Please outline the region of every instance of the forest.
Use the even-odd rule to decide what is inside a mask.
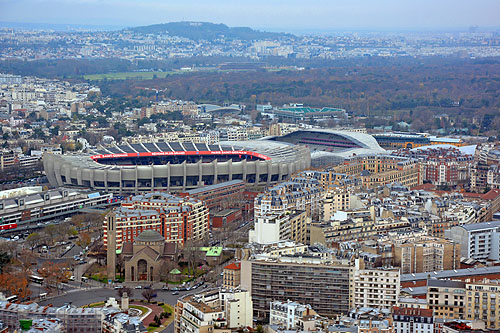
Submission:
[[[367,116],[372,125],[384,125],[389,118],[392,122],[404,121],[412,124],[412,130],[423,130],[452,127],[472,129],[471,133],[477,134],[500,129],[500,61],[494,60],[447,59],[433,58],[407,61],[389,60],[370,63],[344,63],[326,68],[312,68],[299,71],[292,70],[268,71],[249,71],[218,73],[197,73],[169,76],[165,78],[149,80],[103,81],[99,83],[103,94],[118,98],[122,97],[129,98],[136,97],[152,100],[156,97],[151,89],[160,89],[160,98],[191,100],[201,103],[244,103],[250,111],[258,104],[270,103],[276,107],[288,103],[299,102],[309,106],[320,107],[327,106],[344,108],[350,113],[357,116]],[[498,135],[494,132],[490,135]]]
[[[162,78],[149,79],[105,80],[90,83],[99,85],[104,95],[117,100],[131,101],[141,107],[156,99],[154,88],[159,90],[159,99],[175,99],[190,100],[200,103],[244,103],[248,110],[254,110],[257,104],[271,104],[275,106],[296,102],[315,107],[327,106],[345,108],[350,114],[360,117],[367,117],[364,123],[367,127],[392,125],[401,122],[409,122],[413,131],[426,131],[434,129],[444,129],[449,133],[498,135],[500,130],[500,58],[471,59],[454,57],[398,58],[366,57],[355,59],[288,59],[268,57],[258,61],[262,68],[254,70],[212,71],[195,71],[181,75],[172,74]],[[64,79],[74,82],[84,82],[83,75],[89,74],[131,71],[141,69],[170,70],[184,66],[221,66],[228,62],[247,62],[249,60],[223,57],[198,57],[157,61],[131,61],[116,59],[84,59],[46,60],[28,62],[18,61],[0,61],[0,72]],[[280,66],[296,66],[301,69],[280,69]]]

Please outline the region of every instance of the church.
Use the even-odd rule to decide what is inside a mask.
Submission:
[[[164,237],[155,230],[147,229],[137,236],[133,242],[124,242],[121,250],[115,250],[114,241],[114,232],[108,233],[107,261],[107,271],[108,279],[114,280],[116,275],[116,260],[117,256],[121,256],[124,262],[125,276],[125,282],[160,282],[161,268],[169,262],[175,262],[177,258],[177,243],[166,243]]]

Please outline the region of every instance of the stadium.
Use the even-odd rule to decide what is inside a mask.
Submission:
[[[277,142],[281,142],[308,147],[311,152],[312,167],[318,167],[326,165],[340,163],[346,159],[356,156],[382,154],[386,152],[371,135],[355,132],[317,129],[310,129],[308,130],[300,130],[281,136],[266,137],[264,139]]]
[[[288,143],[262,140],[256,141],[231,141],[210,145],[204,143],[178,142],[166,142],[125,144],[91,150],[84,154],[62,155],[46,153],[43,158],[44,169],[52,186],[73,186],[90,188],[118,194],[127,194],[162,190],[178,192],[238,179],[243,180],[248,184],[268,186],[289,178],[291,174],[310,167],[311,160],[309,148]]]

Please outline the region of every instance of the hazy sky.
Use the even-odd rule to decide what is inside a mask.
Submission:
[[[473,25],[484,27],[500,26],[500,0],[285,0],[209,0],[203,1],[183,0],[6,0],[0,0],[0,21],[18,22],[136,26],[173,21],[205,21],[217,23],[224,23],[230,26],[248,26],[256,28],[308,30],[313,29],[329,30],[355,28],[420,28],[425,29],[467,27]]]

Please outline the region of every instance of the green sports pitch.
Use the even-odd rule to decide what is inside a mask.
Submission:
[[[169,75],[183,73],[181,72],[158,72],[121,72],[100,74],[96,74],[84,75],[84,79],[89,81],[112,80],[116,80],[137,79],[144,79],[144,80],[156,78],[164,78]]]

